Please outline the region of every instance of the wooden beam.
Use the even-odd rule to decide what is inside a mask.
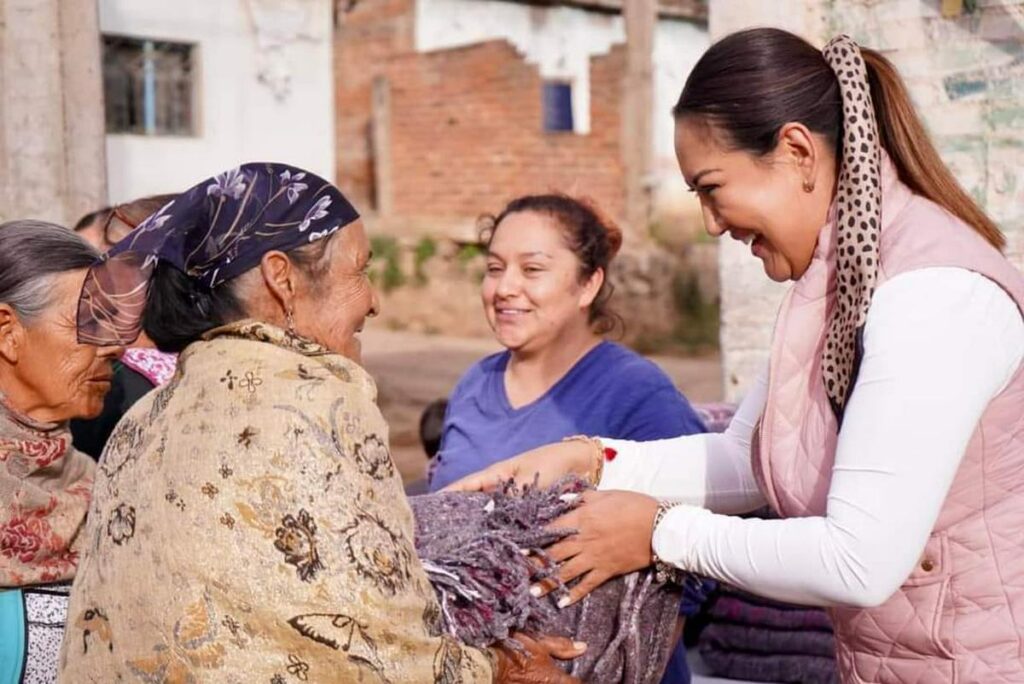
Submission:
[[[614,14],[621,14],[625,5],[631,4],[632,0],[504,0],[513,3],[547,7],[558,6],[568,6],[598,12]],[[701,23],[706,23],[708,19],[708,10],[707,3],[703,0],[683,0],[682,2],[658,3],[657,15],[661,18],[693,21]]]
[[[391,122],[390,84],[385,76],[377,76],[372,80],[371,142],[372,149],[374,192],[376,210],[382,216],[389,216],[393,210],[393,205],[390,132]]]
[[[653,160],[653,52],[655,27],[657,22],[657,0],[630,0],[625,4],[624,15],[627,41],[626,46],[626,66],[623,83],[622,122],[620,144],[625,176],[626,222],[632,234],[641,239],[646,239],[650,215],[650,182]]]

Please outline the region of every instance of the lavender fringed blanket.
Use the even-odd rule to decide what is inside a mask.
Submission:
[[[575,506],[569,494],[583,491],[580,482],[570,482],[545,490],[528,488],[520,494],[510,488],[490,494],[442,493],[413,497],[409,500],[416,518],[416,548],[439,599],[446,629],[466,643],[483,646],[507,640],[514,631],[567,636],[588,643],[588,652],[565,667],[577,678],[600,683],[654,684],[659,681],[672,649],[681,591],[676,585],[655,583],[652,571],[644,570],[608,582],[575,606],[560,610],[554,606],[559,593],[538,599],[529,594],[530,585],[547,573],[539,571],[523,551],[545,559],[543,548],[570,532],[546,532],[545,526]]]

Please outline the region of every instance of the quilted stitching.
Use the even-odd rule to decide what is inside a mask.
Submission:
[[[944,504],[928,547],[931,556],[941,549],[941,564],[930,573],[917,572],[884,605],[867,610],[844,608],[830,610],[836,627],[837,661],[844,683],[916,684],[981,682],[997,684],[1024,683],[1024,440],[1024,368],[985,411]],[[785,516],[824,515],[838,431],[825,394],[820,369],[821,348],[833,296],[830,290],[833,234],[825,230],[809,271],[794,287],[780,311],[773,344],[768,406],[762,424],[755,467],[777,499],[773,504]],[[914,197],[887,170],[885,203],[903,209],[890,216],[883,210],[883,279],[913,269],[934,266],[962,266],[983,274],[1003,286],[1024,309],[1024,277],[956,219],[922,198]]]

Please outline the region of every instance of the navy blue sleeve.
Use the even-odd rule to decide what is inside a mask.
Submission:
[[[653,363],[645,361],[640,372],[633,371],[629,382],[630,390],[626,395],[627,401],[616,431],[618,434],[610,436],[637,441],[648,441],[706,432],[705,426],[687,399],[673,384],[666,374]]]
[[[451,448],[451,438],[453,417],[459,414],[466,390],[466,386],[471,384],[473,378],[479,374],[479,362],[470,367],[459,380],[448,397],[448,402],[442,428],[441,439],[436,456],[430,460],[427,470],[427,480],[430,491],[434,491],[435,480],[440,463],[440,457],[446,450]]]

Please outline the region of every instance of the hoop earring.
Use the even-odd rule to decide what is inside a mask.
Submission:
[[[288,332],[294,335],[296,334],[293,314],[291,309],[286,309],[286,326]]]
[[[811,181],[803,181],[803,190],[808,193],[812,193],[815,188],[815,184]]]

